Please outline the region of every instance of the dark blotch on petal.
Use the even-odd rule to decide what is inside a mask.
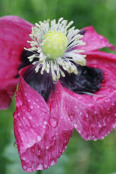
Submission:
[[[31,63],[28,58],[28,57],[34,54],[36,52],[32,52],[27,50],[23,50],[21,56],[21,63],[18,68],[18,70],[19,70],[27,66],[32,64],[33,62],[38,60],[38,58],[34,58],[34,59]],[[15,78],[19,78],[19,74],[18,73],[15,77]]]
[[[78,75],[72,74],[67,74],[69,73],[65,72],[65,78],[61,77],[60,82],[61,80],[62,85],[68,88],[77,93],[82,94],[86,93],[87,92],[94,93],[100,90],[101,87],[101,83],[103,79],[103,74],[101,70],[97,68],[93,68],[86,66],[81,66],[79,65],[77,66],[78,70]]]
[[[51,74],[48,73],[44,71],[44,72],[42,75],[40,72],[36,73],[35,70],[35,66],[30,67],[26,72],[25,72],[23,76],[25,81],[33,88],[47,101],[47,100],[49,96],[53,90],[54,88],[54,84],[52,79]]]
[[[20,66],[19,65],[19,69],[20,69],[26,66],[30,65],[35,61],[39,59],[35,58],[34,59],[31,63],[28,58],[28,57],[34,54],[36,52],[32,52],[27,50],[23,50],[22,54],[21,55],[21,62],[22,62]]]

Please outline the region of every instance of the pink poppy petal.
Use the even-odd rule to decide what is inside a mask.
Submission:
[[[67,110],[69,116],[72,123],[77,130],[85,140],[87,140],[94,139],[92,140],[101,139],[105,137],[116,125],[116,67],[116,55],[111,54],[102,52],[94,52],[87,55],[88,66],[99,68],[103,71],[104,77],[100,91],[99,91],[94,94],[82,94],[84,95],[77,94],[67,89],[65,89],[65,103]]]
[[[22,71],[21,69],[21,75],[19,84],[19,88],[16,97],[16,110],[14,114],[14,130],[19,153],[22,164],[23,169],[28,172],[32,172],[36,170],[42,170],[47,168],[56,163],[58,158],[59,158],[65,149],[72,134],[73,128],[73,127],[67,115],[65,107],[63,102],[62,89],[61,85],[58,83],[55,90],[49,98],[49,100],[47,104],[39,93],[38,93],[25,82],[22,76],[23,74],[26,70],[26,68],[25,67]]]
[[[24,47],[28,46],[27,41],[28,39],[29,41],[29,33],[31,33],[31,29],[32,25],[24,20],[18,17],[14,16],[7,16],[5,17],[1,17],[0,20],[0,109],[4,109],[8,108],[11,102],[12,97],[14,94],[18,81],[15,77],[18,73],[18,67],[20,64],[20,57]]]
[[[82,46],[80,46],[76,48],[81,49],[85,51],[86,52],[97,50],[102,48],[107,47],[111,48],[113,50],[115,49],[113,45],[110,44],[106,38],[101,35],[100,35],[96,32],[92,26],[91,26],[81,29],[86,31],[83,37],[83,41],[87,44]]]

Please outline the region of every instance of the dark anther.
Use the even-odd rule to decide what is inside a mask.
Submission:
[[[79,34],[84,35],[86,32],[86,30],[80,30]]]
[[[103,79],[103,74],[101,70],[97,68],[93,68],[86,66],[81,66],[79,65],[77,66],[78,70],[78,75],[72,74],[67,74],[69,73],[65,72],[65,78],[61,77],[60,82],[61,80],[62,85],[68,88],[77,93],[81,94],[88,93],[86,92],[94,93],[100,90],[101,86],[101,83]]]
[[[49,96],[53,90],[54,89],[54,85],[51,74],[50,74],[45,71],[44,72],[42,75],[40,72],[36,73],[35,71],[35,67],[33,66],[31,67],[25,72],[24,76],[23,76],[26,82],[33,88],[47,101]]]

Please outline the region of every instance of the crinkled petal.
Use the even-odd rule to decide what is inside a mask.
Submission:
[[[81,30],[86,31],[84,35],[82,40],[85,42],[85,45],[77,47],[77,48],[86,51],[84,52],[88,52],[100,49],[106,47],[108,47],[112,49],[113,50],[115,49],[113,45],[110,44],[106,38],[101,35],[100,35],[96,32],[92,26],[91,26],[84,28]]]
[[[65,105],[67,109],[67,112],[73,125],[85,140],[87,140],[94,139],[92,140],[101,139],[105,137],[116,125],[116,55],[115,55],[108,53],[101,52],[99,51],[100,52],[95,52],[88,54],[87,59],[88,65],[92,67],[100,68],[103,72],[104,76],[104,80],[103,80],[101,89],[97,92],[94,94],[82,94],[84,95],[77,94],[67,89],[65,89],[65,96],[64,101],[65,99]]]
[[[27,44],[27,40],[29,40],[29,33],[31,33],[31,29],[32,25],[24,20],[18,17],[14,16],[7,16],[5,17],[1,17],[0,20],[0,109],[4,109],[8,108],[10,104],[16,88],[16,86],[18,82],[17,78],[15,77],[18,73],[18,67],[20,64],[20,57],[23,50],[25,46],[29,46]]]
[[[14,114],[14,130],[19,153],[22,164],[23,169],[28,172],[32,172],[36,170],[42,170],[47,168],[56,163],[58,158],[59,158],[65,149],[72,134],[73,128],[73,127],[68,116],[63,102],[62,89],[61,85],[59,83],[56,85],[56,89],[52,93],[49,99],[48,103],[46,103],[42,96],[38,93],[25,82],[22,76],[26,69],[25,67],[22,71],[21,69],[21,75],[19,84],[19,88],[16,97],[16,110]]]

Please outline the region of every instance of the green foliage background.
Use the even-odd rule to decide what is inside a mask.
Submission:
[[[51,19],[55,18],[57,19],[62,16],[66,19],[70,20],[74,20],[76,27],[81,28],[86,26],[93,25],[98,33],[107,37],[112,44],[116,45],[116,0],[0,0],[0,16],[9,15],[16,15],[21,17],[33,23],[50,18]],[[57,164],[47,170],[43,171],[43,174],[97,174],[116,174],[116,130],[115,130],[103,140],[100,140],[95,142],[91,141],[87,142],[81,138],[79,134],[75,131],[73,136],[70,141],[68,147],[63,155],[59,160]],[[12,115],[15,108],[15,99],[10,108],[5,111],[0,111],[0,174],[22,174],[27,173],[22,170],[20,162],[18,155],[17,150],[14,145],[13,124],[13,120]]]

